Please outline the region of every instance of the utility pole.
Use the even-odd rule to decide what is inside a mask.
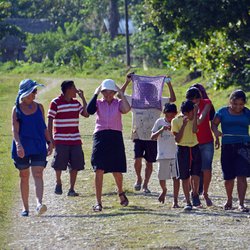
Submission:
[[[129,38],[129,32],[128,17],[128,0],[124,0],[125,8],[125,20],[126,36],[126,55],[127,63],[127,67],[130,67],[130,53]]]

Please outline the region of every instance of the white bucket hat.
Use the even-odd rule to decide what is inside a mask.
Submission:
[[[111,79],[105,79],[101,84],[101,91],[106,90],[111,90],[117,92],[117,88],[114,81]]]

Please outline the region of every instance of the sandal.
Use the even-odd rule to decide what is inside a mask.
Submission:
[[[232,209],[232,204],[226,203],[225,205],[224,203],[223,209],[226,210],[232,210],[233,208]]]
[[[119,197],[123,197],[123,199],[120,203],[120,205],[125,206],[123,207],[128,206],[129,202],[128,198],[126,197],[125,192],[123,192],[119,194]]]
[[[102,204],[98,203],[97,204],[93,206],[93,211],[96,212],[101,212],[103,207],[102,208]]]
[[[238,208],[239,211],[242,212],[249,212],[249,209],[243,205],[239,205]]]

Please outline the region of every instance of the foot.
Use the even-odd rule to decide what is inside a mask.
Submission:
[[[164,191],[159,195],[158,200],[159,202],[163,204],[165,203],[166,191]]]
[[[152,192],[146,187],[144,188],[143,189],[144,194],[150,194]]]
[[[135,183],[134,186],[134,190],[136,191],[140,191],[141,189],[141,183]]]
[[[94,208],[92,208],[94,212],[101,212],[103,207],[102,208],[102,204],[98,203],[97,204],[92,207]]]
[[[206,204],[208,207],[213,205],[212,201],[211,200],[208,195],[209,194],[203,194],[204,199],[206,203]]]
[[[223,209],[226,210],[232,210],[233,209],[232,205],[233,204],[228,202],[224,204]]]
[[[29,215],[29,211],[25,210],[21,212],[21,216],[26,217],[30,216]]]
[[[46,212],[47,210],[47,209],[46,205],[42,204],[41,204],[37,206],[36,211],[38,216],[39,216]]]
[[[197,194],[198,195],[194,195],[192,192],[191,198],[192,196],[192,200],[193,206],[197,207],[201,205],[200,198],[199,200],[199,195]]]
[[[54,190],[55,194],[61,195],[63,193],[62,189],[62,185],[61,184],[57,184],[55,188],[55,192]]]
[[[184,206],[184,211],[191,211],[192,209],[192,205],[190,204],[186,204],[185,208]]]
[[[239,205],[238,208],[239,211],[242,212],[249,212],[249,210],[246,206],[242,205]]]
[[[74,189],[69,189],[69,190],[67,195],[71,197],[74,197],[79,196],[79,193],[76,193]]]
[[[172,208],[179,208],[181,207],[177,204],[179,203],[173,203]]]
[[[128,206],[129,202],[128,198],[126,197],[125,192],[123,192],[119,194],[120,200],[120,204],[125,207],[126,206]]]

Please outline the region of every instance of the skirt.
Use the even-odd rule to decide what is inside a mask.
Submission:
[[[122,133],[121,131],[111,130],[103,130],[96,132],[93,136],[93,145],[91,161],[92,166],[95,172],[98,168],[99,169],[104,171],[104,173],[109,173],[118,172],[125,173],[127,170],[125,150]]]

